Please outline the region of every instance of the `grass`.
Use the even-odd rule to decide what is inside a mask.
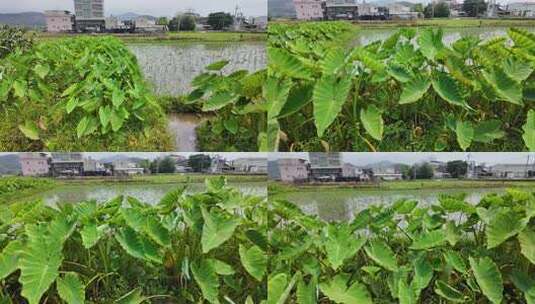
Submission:
[[[529,19],[488,19],[466,18],[434,18],[432,19],[400,20],[384,21],[357,21],[353,23],[360,28],[392,27],[407,26],[424,26],[447,27],[459,28],[460,27],[513,27],[524,26],[526,27],[535,26],[535,20]]]
[[[162,42],[218,42],[222,43],[233,42],[261,42],[267,40],[267,34],[260,32],[207,32],[194,31],[190,32],[170,32],[154,34],[96,34],[99,35],[111,35],[129,43]],[[86,34],[52,33],[44,33],[36,33],[36,39],[39,40],[55,39],[75,36],[76,35],[88,35]]]
[[[451,180],[427,180],[405,181],[388,181],[377,183],[336,183],[319,185],[317,184],[303,184],[299,185],[287,184],[279,182],[270,182],[268,186],[269,195],[296,192],[319,192],[327,190],[330,191],[365,191],[367,190],[372,191],[383,190],[387,191],[396,190],[410,190],[433,189],[439,190],[450,189],[490,188],[508,188],[512,187],[519,188],[533,188],[535,185],[535,180],[530,181],[524,180],[520,181],[504,180],[463,180],[453,179]]]

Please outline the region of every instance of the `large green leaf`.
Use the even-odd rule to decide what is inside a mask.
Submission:
[[[206,70],[213,71],[219,71],[221,70],[231,62],[227,60],[222,60],[220,61],[219,61],[212,63],[205,67]]]
[[[279,273],[269,278],[268,283],[268,291],[267,304],[278,304],[283,296],[288,284],[289,279],[287,274],[283,273]],[[286,299],[282,299],[283,304]]]
[[[429,89],[431,83],[428,78],[422,77],[415,77],[410,80],[403,86],[403,90],[401,94],[399,104],[407,104],[416,102],[420,100],[425,94]]]
[[[433,277],[433,269],[429,262],[426,259],[425,255],[423,255],[413,261],[414,270],[414,274],[413,279],[411,283],[411,288],[419,294],[421,290],[427,288]]]
[[[19,266],[19,261],[21,253],[21,250],[23,250],[24,246],[22,242],[18,240],[14,240],[9,243],[0,253],[0,280],[2,280],[15,271]]]
[[[39,134],[39,130],[36,123],[32,121],[25,121],[27,122],[23,125],[19,125],[19,130],[28,138],[32,140],[39,140],[40,138]]]
[[[520,243],[521,247],[521,253],[533,264],[535,264],[535,231],[532,230],[528,228],[527,228],[521,232],[518,236],[518,239]]]
[[[92,248],[101,238],[104,234],[105,230],[107,229],[107,225],[97,226],[97,222],[91,221],[89,222],[84,224],[81,230],[80,229],[80,234],[82,237],[82,243],[85,248],[88,249]]]
[[[413,289],[409,287],[405,280],[404,279],[400,279],[398,283],[398,291],[399,303],[402,304],[416,304],[417,302],[417,298],[415,293]]]
[[[531,110],[528,112],[526,124],[523,127],[524,132],[523,137],[523,139],[530,152],[535,152],[535,110]]]
[[[140,288],[135,288],[137,289],[132,290],[114,302],[116,304],[140,304],[146,301],[148,299],[147,298],[143,296]]]
[[[485,78],[491,85],[494,89],[500,98],[511,103],[519,105],[523,105],[523,100],[522,102],[523,94],[522,85],[510,77],[501,69],[496,67],[489,71],[482,71]]]
[[[369,294],[365,286],[359,283],[360,282],[355,282],[348,286],[349,280],[347,275],[340,274],[327,281],[320,284],[320,288],[323,294],[325,294],[328,298],[336,303],[345,304],[369,304],[373,303]]]
[[[325,229],[326,233],[326,239],[324,243],[325,250],[327,254],[327,259],[333,269],[336,270],[343,265],[345,260],[353,257],[366,241],[366,238],[356,238],[349,225],[345,224],[335,225],[337,224],[331,224]]]
[[[486,143],[490,143],[495,140],[505,137],[505,132],[501,130],[501,124],[502,124],[500,120],[489,120],[487,121],[480,122],[474,127],[474,132],[473,141],[478,142]]]
[[[453,250],[449,250],[445,252],[444,253],[444,257],[447,263],[453,267],[454,269],[463,274],[465,274],[468,270],[468,269],[465,262],[462,257],[459,253]]]
[[[325,131],[334,121],[341,111],[346,100],[352,85],[352,81],[350,77],[346,77],[339,79],[333,76],[327,75],[321,78],[315,85],[313,94],[314,114],[316,128],[319,137],[323,136]]]
[[[428,232],[424,232],[417,237],[413,239],[413,242],[410,248],[417,250],[428,249],[444,245],[447,241],[445,233],[443,229],[439,229]]]
[[[304,278],[300,278],[298,282],[296,294],[298,304],[316,304],[317,302],[317,295],[316,297],[317,289],[317,282],[316,278],[312,278],[308,284],[305,282]]]
[[[442,40],[443,35],[443,31],[440,29],[435,32],[434,30],[430,29],[426,29],[421,31],[418,37],[419,50],[428,60],[434,61],[437,55],[444,47]]]
[[[396,258],[391,248],[387,244],[382,241],[378,240],[371,240],[365,248],[365,250],[368,256],[381,266],[386,269],[394,272],[398,270],[398,266]]]
[[[512,58],[508,58],[503,64],[503,69],[506,74],[511,78],[518,82],[521,82],[525,80],[532,74],[533,70],[528,63],[519,61]]]
[[[340,48],[336,47],[327,52],[321,64],[322,71],[324,75],[335,75],[342,70],[345,65],[346,61],[346,55],[344,50]]]
[[[514,236],[523,230],[526,225],[527,225],[528,219],[519,214],[512,209],[508,209],[506,210],[500,210],[492,214],[486,229],[485,231],[487,238],[487,248],[491,249],[498,246],[509,238]]]
[[[219,304],[219,280],[215,270],[212,264],[207,260],[202,260],[198,263],[191,264],[191,269],[194,278],[200,288],[205,299],[209,302],[213,304]]]
[[[470,147],[474,138],[474,130],[473,126],[470,122],[464,121],[457,121],[456,128],[457,141],[462,150],[465,151]]]
[[[204,222],[202,235],[201,242],[204,253],[208,253],[211,250],[218,247],[232,237],[236,228],[238,227],[240,223],[239,219],[228,217],[226,217],[221,214],[214,212],[210,212],[203,208],[202,211]]]
[[[468,107],[462,95],[460,90],[459,85],[456,80],[449,75],[443,72],[439,72],[432,80],[432,85],[436,93],[443,99],[452,104],[457,106]]]
[[[285,50],[277,48],[268,48],[268,57],[270,65],[276,71],[283,74],[294,78],[303,79],[312,79],[312,70],[308,67],[295,56]]]
[[[81,281],[76,273],[69,272],[62,278],[58,278],[56,282],[57,286],[58,292],[62,300],[63,300],[69,304],[85,304],[85,288]]]
[[[457,303],[461,303],[465,302],[463,294],[459,291],[446,283],[438,279],[435,283],[435,293],[451,302]]]
[[[204,102],[203,107],[203,111],[207,112],[219,110],[226,106],[235,102],[238,100],[239,96],[234,94],[230,92],[217,92],[216,94],[212,95],[209,99]]]
[[[278,79],[274,77],[269,77],[266,81],[263,91],[264,97],[267,103],[268,120],[274,119],[278,116],[285,105],[287,101],[290,91],[292,84],[291,80],[285,78],[283,79]]]
[[[362,109],[360,115],[361,120],[366,131],[375,139],[379,141],[383,138],[384,127],[384,123],[381,111],[374,105],[369,105],[366,109]]]
[[[137,233],[129,227],[119,230],[115,237],[123,249],[130,255],[136,258],[144,260],[149,262],[153,262],[158,264],[162,264],[162,257],[158,250],[153,243],[142,235]]]
[[[266,254],[257,246],[253,246],[248,249],[240,244],[239,251],[240,259],[242,264],[248,273],[252,276],[258,281],[262,281],[263,278],[267,270],[267,266],[268,260]]]
[[[42,79],[43,79],[49,74],[50,70],[50,66],[46,64],[37,64],[33,69],[38,76]]]
[[[497,304],[501,304],[503,297],[503,282],[501,274],[498,268],[494,262],[488,257],[484,257],[479,259],[479,261],[471,257],[470,256],[469,261],[472,269],[477,282],[481,289],[483,293],[492,303]]]

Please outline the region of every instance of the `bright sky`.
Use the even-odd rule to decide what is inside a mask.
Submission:
[[[395,163],[413,164],[418,162],[434,160],[441,161],[466,160],[469,154],[472,160],[483,163],[492,164],[502,163],[513,164],[526,164],[528,155],[535,157],[535,153],[402,153],[398,152],[396,153],[342,153],[344,161],[360,166],[363,166],[383,161],[389,161]],[[273,160],[280,158],[297,158],[308,159],[308,153],[271,153],[268,159]]]
[[[221,11],[234,12],[236,6],[238,5],[246,16],[267,16],[267,0],[164,0],[104,0],[106,15],[116,15],[131,12],[141,14],[147,14],[155,16],[170,16],[174,15],[178,12],[192,9],[197,13],[203,15],[207,15],[211,12]],[[0,13],[39,12],[46,10],[67,10],[74,11],[74,0],[0,0]]]

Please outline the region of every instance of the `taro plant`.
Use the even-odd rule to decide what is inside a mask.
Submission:
[[[346,38],[351,26],[341,23],[314,23],[305,25],[274,24],[270,28],[269,55],[269,76],[266,82],[269,109],[270,141],[274,150],[327,150],[348,151],[352,150],[423,151],[449,151],[460,150],[509,151],[534,150],[533,106],[535,87],[535,35],[525,30],[510,28],[507,36],[484,41],[475,37],[464,37],[448,45],[444,42],[442,30],[425,29],[420,31],[405,28],[385,40],[351,48],[351,40]]]
[[[206,180],[207,191],[189,195],[185,187],[169,193],[157,205],[149,205],[131,197],[119,197],[104,203],[92,201],[50,207],[40,202],[14,204],[0,210],[0,300],[4,303],[167,303],[260,303],[266,298],[267,246],[267,207],[266,198],[246,195],[226,186],[225,178]]]
[[[186,99],[185,104],[199,104],[204,112],[211,113],[215,116],[199,128],[198,137],[200,141],[200,150],[205,151],[253,151],[266,150],[265,146],[267,141],[266,128],[266,110],[262,88],[266,76],[266,70],[258,71],[252,74],[245,70],[236,71],[228,75],[223,74],[222,70],[230,61],[219,61],[206,66],[206,72],[196,77],[192,83],[194,89]]]
[[[71,39],[62,39],[38,44],[30,51],[12,53],[0,62],[0,68],[3,72],[0,87],[0,108],[3,122],[1,150],[32,150],[39,149],[60,150],[83,149],[89,150],[114,149],[153,149],[164,150],[169,148],[169,142],[165,130],[165,116],[144,82],[142,74],[134,56],[118,39],[109,37],[99,38],[78,37]]]
[[[413,200],[402,200],[390,205],[371,206],[356,213],[353,220],[346,222],[325,222],[316,216],[304,214],[298,207],[287,201],[270,201],[269,221],[270,265],[268,287],[268,303],[471,303],[534,303],[535,243],[535,194],[512,189],[502,195],[492,194],[482,198],[478,204],[467,203],[463,195],[440,197],[439,202],[431,206],[423,206]]]
[[[24,52],[32,48],[34,43],[33,36],[29,35],[25,29],[19,28],[10,27],[6,25],[2,25],[0,28],[0,59],[4,58],[11,53],[18,52]],[[2,78],[0,75],[0,81]],[[0,74],[1,76],[1,69]]]

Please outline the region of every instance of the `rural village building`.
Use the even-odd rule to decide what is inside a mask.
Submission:
[[[309,170],[308,165],[306,160],[300,159],[279,159],[276,163],[278,170],[280,178],[279,179],[284,182],[295,182],[304,181],[308,180],[309,174]]]
[[[302,20],[318,20],[323,19],[324,15],[323,16],[322,0],[294,0],[295,9],[296,11],[297,19]]]
[[[50,159],[46,153],[23,153],[19,155],[19,160],[21,167],[23,177],[24,176],[47,176],[49,173]]]
[[[267,173],[267,158],[239,158],[231,162],[235,171],[240,172],[246,172],[250,173],[263,174]]]
[[[47,32],[55,33],[60,32],[69,32],[74,29],[75,19],[74,15],[68,11],[54,10],[45,11],[46,27]]]

